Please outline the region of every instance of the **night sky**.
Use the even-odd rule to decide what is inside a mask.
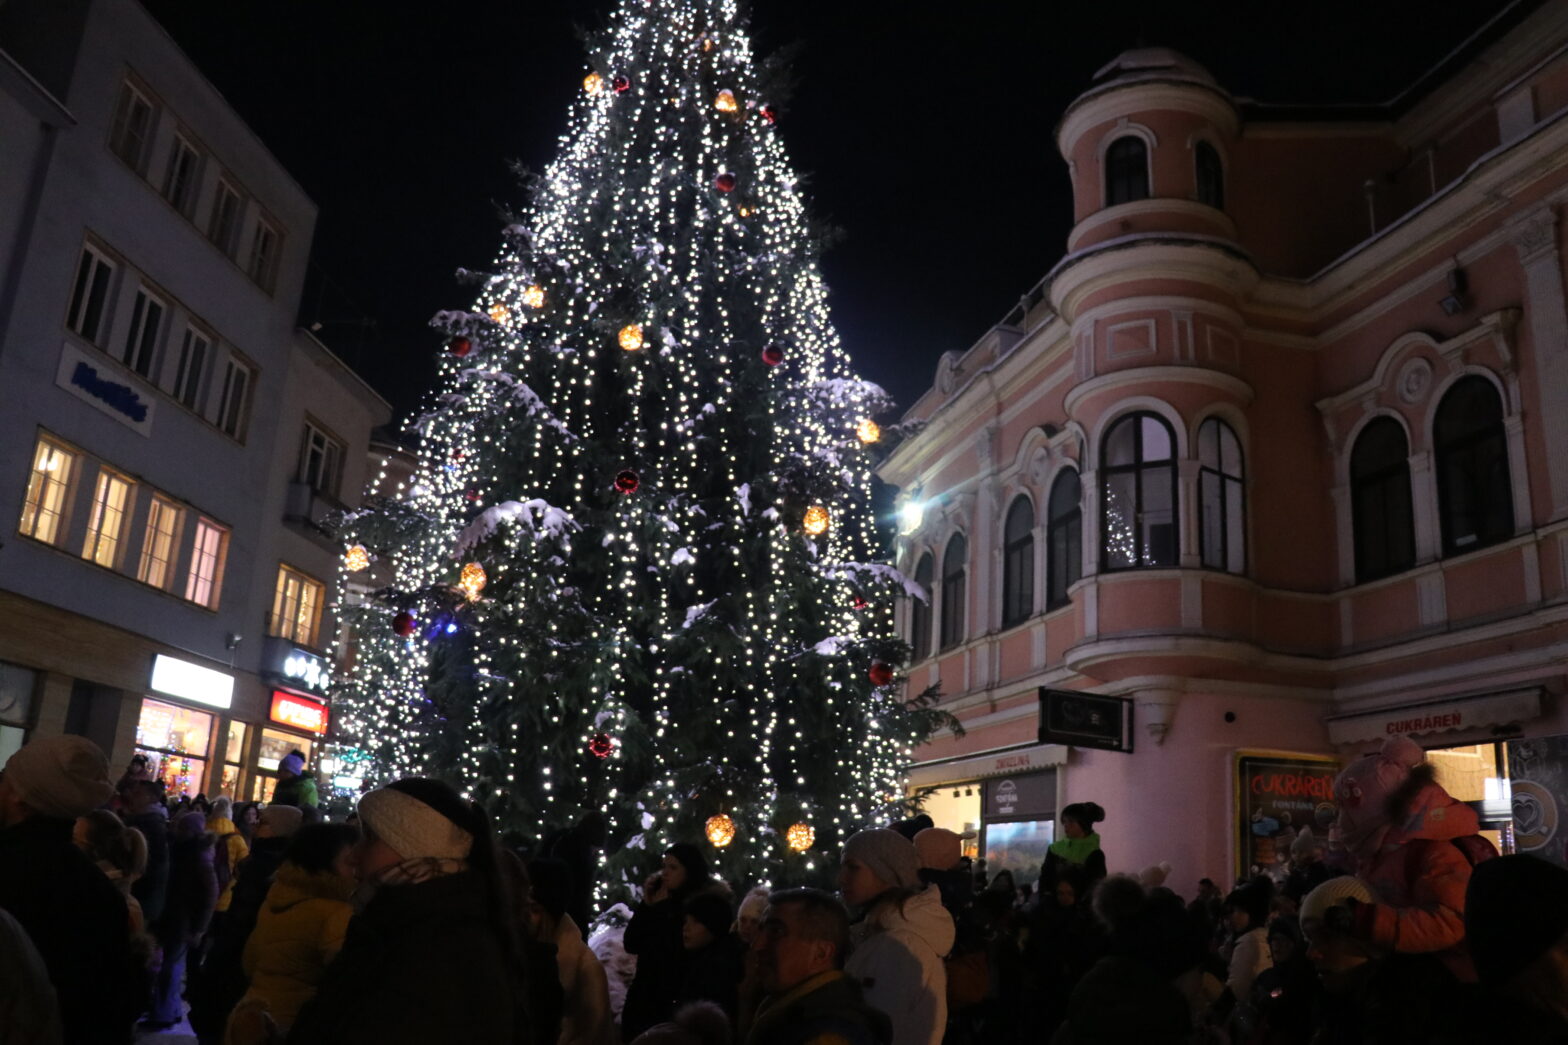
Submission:
[[[883,384],[905,408],[929,385],[942,352],[968,348],[1060,258],[1071,221],[1071,190],[1052,135],[1062,111],[1116,53],[1138,44],[1176,47],[1205,64],[1234,95],[1272,102],[1382,101],[1406,86],[1506,5],[1499,0],[1149,0],[1089,3],[903,0],[754,0],[753,31],[762,51],[799,43],[796,92],[779,122],[815,213],[844,233],[824,262],[839,330],[862,375]],[[145,0],[146,4],[319,205],[311,289],[301,315],[406,416],[432,385],[438,337],[426,324],[437,309],[469,306],[473,292],[452,279],[460,266],[486,268],[499,245],[499,205],[522,203],[511,163],[538,169],[550,160],[586,66],[575,26],[599,27],[613,0],[452,0],[404,5],[365,0]]]

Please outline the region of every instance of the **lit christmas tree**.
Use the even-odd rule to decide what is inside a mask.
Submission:
[[[380,779],[415,773],[444,776],[489,807],[504,828],[533,839],[602,809],[611,838],[603,887],[674,841],[702,841],[730,876],[782,882],[822,877],[846,834],[905,813],[901,772],[915,746],[952,718],[932,707],[934,692],[907,702],[894,668],[907,652],[892,630],[892,603],[911,586],[892,568],[876,564],[870,469],[882,435],[873,419],[892,405],[880,388],[854,378],[830,322],[814,237],[776,126],[777,93],[753,54],[736,0],[626,0],[597,42],[557,158],[530,187],[531,204],[506,231],[504,247],[472,310],[436,316],[447,337],[434,407],[417,421],[421,462],[409,490],[342,520],[347,567],[375,558],[394,580],[367,598],[339,600],[360,644],[355,669],[333,691],[343,758],[369,758]]]

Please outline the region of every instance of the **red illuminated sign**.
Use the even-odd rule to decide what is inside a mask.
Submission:
[[[273,691],[270,718],[274,722],[320,735],[326,735],[329,715],[327,706],[283,691]]]

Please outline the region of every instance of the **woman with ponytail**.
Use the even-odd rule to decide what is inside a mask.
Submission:
[[[324,974],[317,997],[302,1010],[289,1035],[289,1043],[332,1045],[420,1043],[458,1041],[475,1045],[511,1045],[529,1040],[527,1015],[520,1000],[526,995],[526,972],[514,917],[487,815],[440,781],[410,777],[364,795],[358,808],[363,837],[354,854],[360,911],[351,921],[340,954]]]

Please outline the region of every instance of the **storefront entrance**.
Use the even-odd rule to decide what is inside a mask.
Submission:
[[[172,797],[205,795],[208,776],[208,755],[216,716],[188,708],[147,698],[143,700],[136,732],[136,749],[149,757],[153,776],[163,782],[168,796]]]

